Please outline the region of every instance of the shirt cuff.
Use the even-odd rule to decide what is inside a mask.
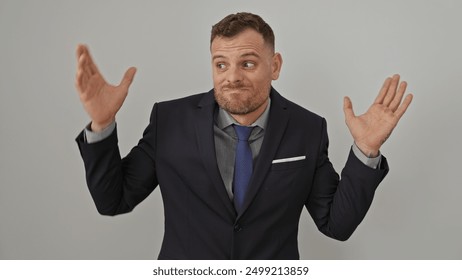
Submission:
[[[379,150],[379,155],[376,157],[370,158],[368,157],[363,153],[361,151],[357,146],[355,143],[353,143],[352,148],[353,152],[358,159],[367,166],[374,169],[377,169],[381,161],[382,156],[381,155],[380,151]]]
[[[90,144],[98,142],[103,140],[109,137],[115,129],[116,123],[115,121],[101,131],[99,132],[95,132],[91,131],[91,123],[86,126],[84,130],[84,138],[86,143]]]

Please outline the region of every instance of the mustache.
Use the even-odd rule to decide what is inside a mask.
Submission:
[[[229,84],[222,87],[222,90],[231,90],[242,89],[248,87],[245,84],[241,83],[237,84]]]

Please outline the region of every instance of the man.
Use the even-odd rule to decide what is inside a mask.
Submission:
[[[350,99],[345,97],[344,104],[346,122],[354,139],[354,143],[340,180],[328,158],[328,140],[325,120],[282,97],[271,85],[272,80],[278,79],[282,64],[282,56],[274,51],[274,36],[270,27],[259,16],[248,13],[240,13],[227,16],[212,27],[211,50],[214,88],[208,92],[176,100],[155,104],[142,138],[126,157],[121,159],[118,148],[115,117],[125,98],[136,71],[133,67],[128,69],[119,86],[112,86],[106,83],[84,45],[77,48],[78,66],[76,84],[82,102],[91,119],[91,124],[78,136],[77,140],[85,165],[87,182],[98,211],[104,215],[114,215],[129,212],[159,185],[163,196],[165,219],[165,232],[159,259],[298,259],[298,227],[301,211],[305,205],[321,233],[339,240],[347,240],[364,217],[372,201],[375,190],[388,171],[387,160],[378,152],[411,102],[412,94],[403,99],[406,88],[406,82],[399,83],[399,75],[387,78],[374,103],[365,114],[355,117]]]

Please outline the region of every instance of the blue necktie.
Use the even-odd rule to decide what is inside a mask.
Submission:
[[[251,133],[253,127],[249,127],[237,125],[233,125],[238,138],[238,142],[236,148],[235,166],[234,173],[233,189],[234,193],[234,203],[236,211],[240,213],[242,209],[245,195],[252,174],[253,168],[253,162],[252,155],[250,147],[248,140]]]

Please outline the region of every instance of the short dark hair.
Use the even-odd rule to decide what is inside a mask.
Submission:
[[[210,45],[216,37],[226,37],[228,38],[233,37],[245,30],[250,28],[256,31],[262,35],[265,42],[274,50],[275,46],[275,37],[273,31],[269,25],[259,16],[251,13],[245,12],[239,12],[241,13],[231,14],[227,16],[213,26],[211,32]]]

